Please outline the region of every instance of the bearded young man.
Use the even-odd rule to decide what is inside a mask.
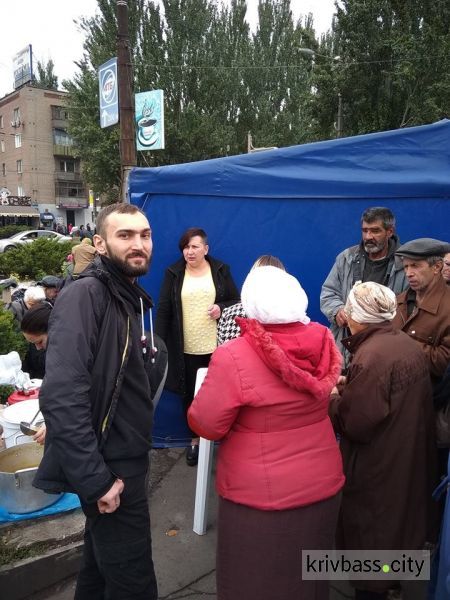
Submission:
[[[403,291],[407,285],[401,261],[395,257],[395,252],[399,245],[399,240],[395,233],[395,217],[389,208],[381,207],[373,207],[365,210],[361,218],[361,224],[362,238],[359,244],[346,249],[338,255],[331,270],[323,284],[320,296],[320,307],[323,314],[327,317],[331,324],[330,328],[341,351],[347,362],[349,357],[348,353],[342,345],[342,339],[349,333],[348,328],[347,316],[344,308],[350,291],[355,283],[371,281],[386,286],[397,294]]]
[[[152,250],[151,230],[148,220],[140,210],[130,204],[116,204],[103,208],[98,217],[94,243],[99,256],[73,283],[64,287],[50,319],[46,363],[46,374],[40,393],[40,404],[47,428],[45,452],[34,482],[35,486],[51,493],[69,491],[78,494],[86,519],[83,560],[75,594],[77,600],[92,600],[100,598],[157,600],[157,585],[153,565],[146,485],[155,395],[162,387],[167,358],[163,345],[156,348],[153,339],[149,345],[142,327],[144,312],[152,308],[152,300],[136,282],[136,278],[148,271]]]

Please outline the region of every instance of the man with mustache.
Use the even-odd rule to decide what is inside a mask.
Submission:
[[[119,203],[103,208],[98,217],[94,244],[99,256],[73,282],[63,288],[50,318],[46,363],[46,374],[40,393],[40,404],[47,428],[44,456],[33,485],[50,493],[69,491],[78,494],[86,519],[83,559],[75,594],[77,600],[92,600],[100,598],[156,600],[158,593],[152,558],[150,527],[146,486],[155,396],[162,387],[167,363],[164,345],[153,339],[148,343],[143,327],[144,312],[152,308],[152,300],[135,279],[147,273],[152,253],[151,229],[146,216],[135,206]]]
[[[339,347],[347,362],[348,354],[341,344],[342,339],[348,334],[347,323],[347,316],[344,308],[349,293],[355,283],[371,281],[387,286],[397,294],[403,291],[407,285],[401,261],[395,257],[395,252],[399,245],[399,240],[395,233],[395,217],[389,208],[382,207],[372,207],[365,210],[361,217],[362,231],[362,239],[359,244],[346,249],[338,255],[335,262],[322,287],[320,298],[320,309],[330,322],[332,332]]]

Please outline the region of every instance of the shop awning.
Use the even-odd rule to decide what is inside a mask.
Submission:
[[[39,213],[37,209],[33,207],[29,206],[6,206],[0,205],[0,216],[8,216],[15,217],[20,216],[31,217],[35,217],[39,218]]]
[[[47,212],[45,213],[40,213],[40,220],[43,221],[47,221],[54,220],[55,216],[51,213]]]

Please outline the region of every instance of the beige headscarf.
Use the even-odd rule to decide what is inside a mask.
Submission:
[[[373,282],[368,282],[362,283],[360,282],[355,284],[349,294],[345,308],[347,315],[358,323],[362,324],[379,323],[385,321],[390,321],[395,317],[397,305],[396,297],[393,291],[383,285]]]

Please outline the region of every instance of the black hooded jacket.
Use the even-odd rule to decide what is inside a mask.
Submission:
[[[158,350],[154,364],[150,359],[144,360],[136,302],[142,295],[145,307],[151,306],[151,298],[138,286],[123,281],[108,270],[108,261],[99,257],[83,273],[80,278],[66,286],[58,297],[50,319],[46,363],[46,374],[40,393],[40,405],[47,427],[47,431],[44,455],[33,484],[48,492],[70,491],[77,493],[86,504],[95,502],[109,490],[117,476],[130,476],[145,471],[148,465],[148,453],[151,443],[152,413],[152,400],[164,377],[167,364],[167,354],[162,340],[154,340]],[[132,405],[140,402],[141,409],[137,415]],[[124,438],[134,443],[121,444]],[[125,382],[127,394],[121,394]],[[120,444],[120,456],[116,452]]]

